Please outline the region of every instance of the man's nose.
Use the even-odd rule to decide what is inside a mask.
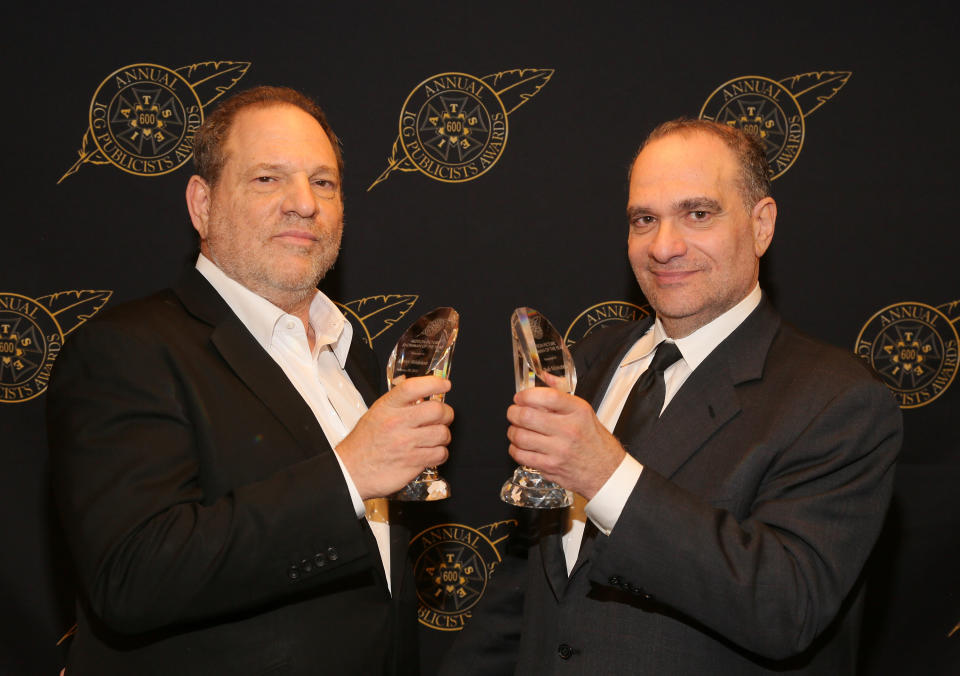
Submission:
[[[663,219],[660,224],[648,248],[649,255],[657,261],[663,263],[685,254],[687,249],[686,244],[679,227],[672,219]]]
[[[286,188],[283,205],[282,206],[284,213],[295,213],[304,218],[309,218],[315,215],[317,208],[317,200],[309,180],[305,174],[297,174],[292,176]]]

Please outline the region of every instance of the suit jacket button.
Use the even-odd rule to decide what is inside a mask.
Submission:
[[[326,557],[323,553],[319,553],[314,556],[314,563],[318,568],[323,567],[326,563]]]
[[[560,658],[564,660],[568,660],[573,654],[573,649],[568,645],[562,642],[558,647],[558,654]]]
[[[307,559],[303,559],[300,563],[300,569],[305,573],[310,573],[312,570],[312,564],[311,560]]]
[[[333,546],[327,547],[327,558],[331,561],[336,561],[339,557],[338,550]]]
[[[615,575],[609,578],[609,584],[613,586],[620,586],[621,582],[621,578]]]
[[[288,577],[291,581],[296,581],[299,579],[300,575],[299,569],[294,565],[289,568],[287,573]]]

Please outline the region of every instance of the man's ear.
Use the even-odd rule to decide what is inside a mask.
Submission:
[[[210,208],[212,193],[211,186],[202,178],[198,175],[194,175],[189,179],[186,189],[186,202],[193,226],[203,242],[207,238]]]
[[[777,207],[773,198],[768,196],[759,201],[754,207],[751,215],[756,257],[761,258],[769,246],[773,238],[777,213]]]

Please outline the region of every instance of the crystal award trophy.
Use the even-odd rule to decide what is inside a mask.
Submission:
[[[392,388],[395,381],[402,376],[411,377],[430,375],[448,377],[459,327],[459,313],[451,307],[439,307],[424,315],[411,325],[399,339],[388,360],[386,370],[388,388]],[[402,501],[431,501],[445,499],[451,495],[449,485],[439,474],[435,467],[428,467],[402,489],[388,497]],[[431,398],[443,401],[443,394],[438,394]]]
[[[563,380],[554,387],[569,393],[575,391],[576,377],[573,360],[561,336],[544,316],[531,308],[519,307],[512,313],[511,320],[516,391],[536,386],[548,386],[543,376],[546,372]],[[503,501],[514,506],[543,509],[561,508],[573,504],[573,494],[556,483],[546,479],[536,469],[518,465],[511,478],[502,485],[500,496]]]

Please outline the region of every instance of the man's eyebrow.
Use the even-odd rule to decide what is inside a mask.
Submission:
[[[722,207],[719,201],[713,198],[703,196],[699,197],[686,198],[674,204],[677,211],[695,211],[699,210],[716,211],[722,211]]]
[[[641,205],[628,205],[626,213],[629,220],[632,220],[641,216],[650,215],[654,214],[653,210],[648,207]]]
[[[701,210],[719,212],[723,210],[719,201],[714,198],[703,196],[685,198],[673,203],[671,210],[675,212],[687,212]],[[636,204],[627,206],[627,216],[629,220],[648,215],[656,215],[656,211],[652,208],[641,204]]]
[[[285,171],[291,168],[289,164],[281,162],[262,162],[252,166],[252,171]],[[337,170],[335,166],[322,164],[315,167],[307,173],[311,175],[323,174],[327,173],[336,174]]]

